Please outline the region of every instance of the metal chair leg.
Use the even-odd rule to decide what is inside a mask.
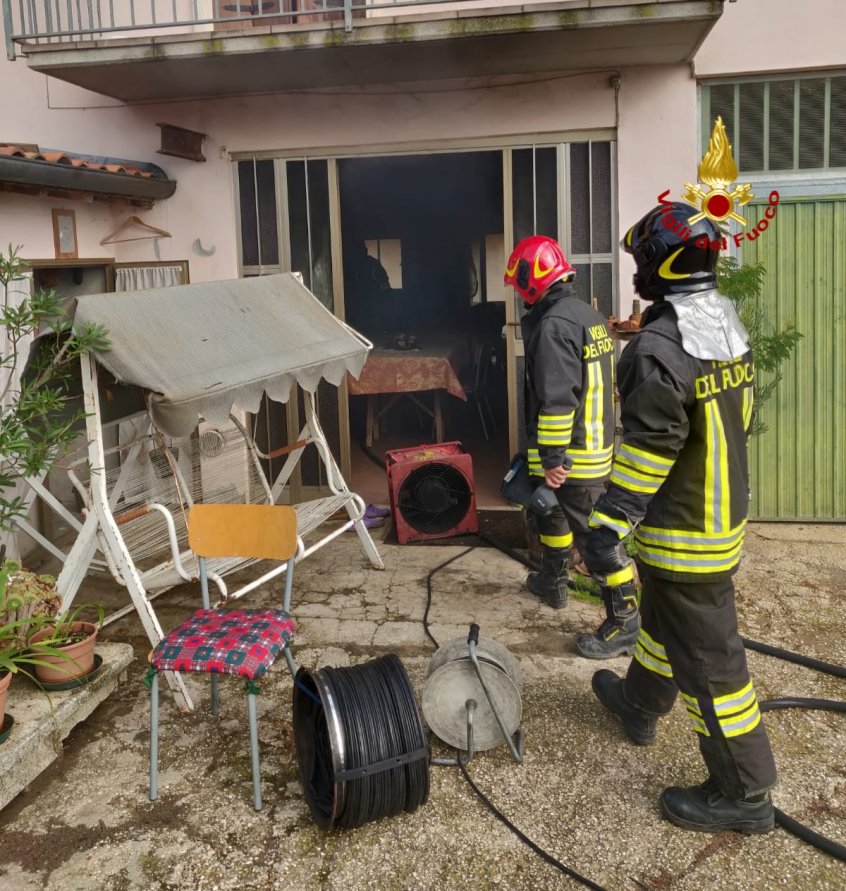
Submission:
[[[292,653],[290,649],[290,645],[285,645],[284,652],[285,656],[291,676],[296,677],[298,669]]]
[[[261,781],[259,757],[256,706],[256,694],[249,692],[247,693],[248,707],[248,712],[250,731],[250,739],[253,785],[254,801],[255,810],[258,811],[262,809]]]
[[[211,673],[211,713],[213,716],[217,716],[219,712],[218,678],[216,673]]]
[[[494,415],[487,393],[483,391],[482,394],[482,398],[487,411],[490,423],[491,430],[492,434],[496,432],[496,424]]]
[[[152,802],[157,799],[158,795],[157,781],[158,751],[159,685],[159,676],[156,672],[151,679],[151,719],[150,754],[149,787],[149,798]]]
[[[486,442],[490,441],[482,404],[477,393],[474,397],[479,415],[484,437]]]

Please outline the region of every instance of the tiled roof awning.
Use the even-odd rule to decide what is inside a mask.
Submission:
[[[74,198],[89,198],[111,200],[122,198],[131,204],[150,207],[155,201],[170,197],[176,189],[176,185],[159,166],[149,163],[85,155],[19,144],[0,143],[0,190]]]

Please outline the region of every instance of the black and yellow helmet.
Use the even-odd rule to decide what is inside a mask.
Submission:
[[[679,202],[656,206],[630,229],[621,243],[624,250],[632,255],[637,265],[637,271],[634,277],[634,286],[639,295],[647,299],[654,299],[669,294],[708,290],[716,287],[716,266],[723,235],[715,223],[692,206]],[[701,216],[696,222],[690,222],[693,216]]]

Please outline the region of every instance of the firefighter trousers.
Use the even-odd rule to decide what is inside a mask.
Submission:
[[[635,652],[625,680],[625,694],[630,703],[655,716],[669,713],[679,692],[697,735],[702,756],[713,779],[725,796],[740,800],[759,795],[775,785],[777,776],[773,755],[747,668],[746,655],[737,627],[734,586],[731,577],[717,581],[687,582],[671,581],[649,575],[640,567],[643,586],[641,605],[641,626]]]
[[[547,516],[536,516],[535,521],[540,540],[545,547],[557,549],[570,549],[574,543],[581,553],[590,530],[588,526],[588,520],[595,501],[605,491],[605,487],[592,485],[588,486],[562,485],[555,491],[558,503],[557,509]],[[543,477],[531,477],[536,486],[543,484]]]

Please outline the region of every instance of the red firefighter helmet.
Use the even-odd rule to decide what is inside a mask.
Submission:
[[[546,236],[530,236],[520,241],[515,247],[508,261],[504,279],[505,284],[513,286],[527,304],[534,304],[552,284],[567,276],[575,277],[575,270],[568,262],[559,244],[553,239]]]

